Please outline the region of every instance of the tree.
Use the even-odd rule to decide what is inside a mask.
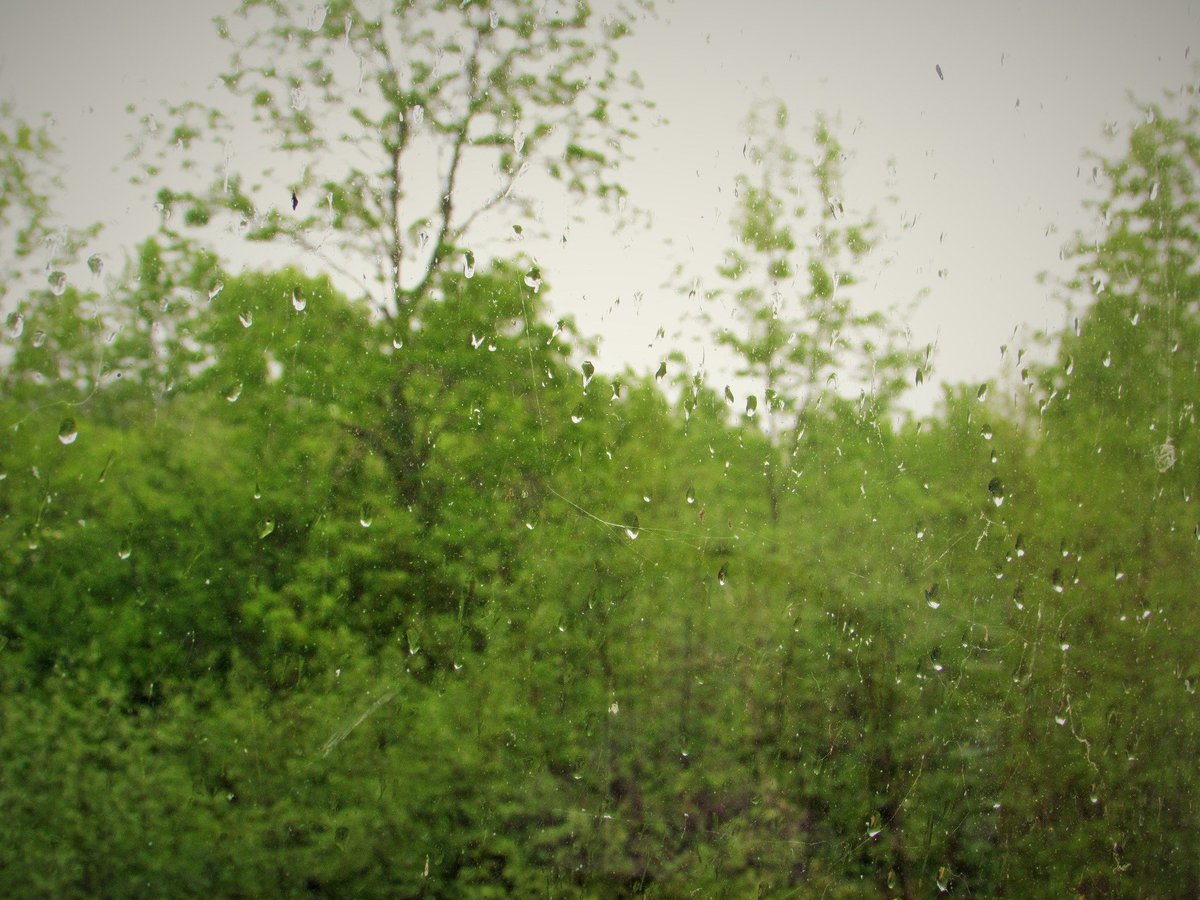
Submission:
[[[622,73],[614,43],[629,34],[637,11],[649,5],[643,0],[623,5],[599,21],[587,2],[546,4],[528,0],[473,2],[394,0],[377,11],[353,0],[340,0],[314,8],[269,0],[244,0],[234,18],[216,20],[219,33],[233,48],[231,67],[221,78],[234,98],[247,103],[284,169],[274,193],[232,166],[239,118],[232,112],[189,102],[171,108],[169,129],[148,116],[147,125],[167,146],[145,154],[144,179],[160,179],[164,159],[182,149],[186,169],[197,165],[204,142],[224,147],[211,184],[163,187],[158,196],[167,217],[179,209],[184,225],[206,225],[221,213],[231,213],[250,240],[286,240],[361,283],[370,269],[378,288],[373,299],[392,322],[396,339],[407,340],[420,302],[433,287],[435,274],[457,264],[471,271],[475,257],[464,243],[487,213],[531,214],[534,206],[530,183],[547,176],[577,194],[615,200],[625,192],[612,177],[640,108],[636,76]]]
[[[748,152],[757,173],[737,177],[736,244],[717,271],[722,283],[705,294],[709,300],[726,302],[732,309],[738,326],[718,330],[716,340],[736,353],[739,374],[761,384],[762,419],[786,452],[780,462],[787,472],[806,418],[814,414],[827,397],[837,397],[842,381],[861,390],[860,399],[875,418],[899,393],[916,358],[900,348],[900,332],[880,313],[865,314],[854,310],[850,295],[860,268],[877,241],[874,220],[846,224],[842,193],[844,152],[824,117],[818,116],[814,129],[815,155],[810,162],[813,200],[807,208],[797,174],[798,154],[787,142],[788,114],[782,102],[754,109],[748,119]],[[781,482],[772,465],[766,471],[772,518],[778,518]],[[813,230],[811,243],[797,237],[798,224],[807,222]],[[761,399],[753,394],[746,399],[746,415],[756,415]],[[777,430],[771,426],[776,415],[782,420]]]
[[[6,293],[35,270],[30,265],[39,249],[46,255],[43,264],[51,287],[55,293],[62,293],[66,286],[66,276],[59,267],[68,262],[85,239],[97,230],[97,226],[81,230],[69,229],[57,224],[50,196],[60,185],[50,165],[56,149],[45,129],[18,118],[9,104],[3,102],[0,106],[0,310]],[[10,332],[18,332],[23,328],[19,312],[9,311],[7,324]]]

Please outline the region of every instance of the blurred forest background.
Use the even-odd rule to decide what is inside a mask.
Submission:
[[[1131,109],[1126,146],[1094,164],[1106,191],[1089,232],[1067,247],[1077,277],[1046,288],[1078,312],[1066,331],[1009,348],[1004,378],[947,389],[936,416],[906,413],[904,389],[930,377],[932,348],[909,346],[902,317],[860,312],[855,289],[881,229],[843,201],[844,152],[832,125],[818,116],[807,147],[791,147],[782,103],[751,109],[746,167],[733,200],[729,252],[707,272],[681,273],[679,289],[735,312],[737,327],[713,326],[749,394],[672,355],[651,375],[603,371],[586,336],[546,312],[554,275],[523,256],[482,251],[487,223],[536,228],[533,192],[558,191],[614,221],[637,206],[620,185],[621,147],[651,105],[615,51],[637,17],[574,5],[552,14],[533,1],[397,3],[379,18],[347,0],[311,11],[253,0],[219,28],[233,49],[227,109],[182,101],[142,119],[135,180],[156,192],[162,225],[115,266],[88,250],[100,226],[66,226],[54,217],[53,149],[42,127],[4,110],[0,133],[3,336],[0,364],[0,893],[16,896],[930,896],[1195,896],[1200,890],[1200,656],[1196,653],[1200,467],[1194,404],[1200,393],[1200,118],[1194,93]],[[248,110],[281,157],[304,160],[297,181],[231,169],[223,144],[243,123],[232,110]],[[291,246],[324,273],[227,267],[220,249],[232,239]],[[356,65],[337,66],[332,47],[350,47]]]

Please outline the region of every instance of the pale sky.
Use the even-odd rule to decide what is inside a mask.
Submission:
[[[1081,202],[1096,193],[1084,150],[1117,151],[1136,112],[1129,98],[1158,101],[1165,91],[1200,85],[1189,44],[1200,32],[1196,2],[1167,2],[843,2],[660,0],[658,20],[647,21],[622,51],[668,124],[644,127],[623,177],[634,202],[653,213],[654,229],[614,234],[607,220],[574,227],[568,243],[519,247],[537,258],[552,285],[553,311],[575,315],[583,332],[600,338],[599,370],[652,370],[670,348],[654,336],[661,326],[696,367],[703,357],[715,384],[726,379],[692,302],[664,286],[678,262],[691,274],[709,278],[729,243],[734,176],[744,170],[745,116],[754,101],[778,96],[790,106],[793,145],[807,152],[809,126],[818,110],[830,115],[850,156],[846,193],[848,216],[876,208],[888,239],[879,253],[888,265],[854,296],[863,309],[883,308],[929,292],[909,324],[917,347],[936,340],[936,379],[976,382],[996,377],[1003,345],[1020,325],[1059,327],[1066,314],[1036,278],[1042,270],[1060,271],[1058,252],[1076,228],[1089,226]],[[226,61],[209,21],[233,4],[176,0],[8,0],[0,10],[0,98],[12,100],[26,117],[51,112],[67,189],[58,209],[74,224],[102,219],[119,247],[145,236],[156,221],[148,199],[131,190],[113,170],[128,153],[126,105],[200,96]],[[938,390],[928,383],[909,403],[928,409]],[[889,191],[900,198],[895,208],[883,201]],[[1105,125],[1118,130],[1114,141],[1104,139]]]

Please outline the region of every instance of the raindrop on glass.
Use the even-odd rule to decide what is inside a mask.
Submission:
[[[585,361],[582,364],[581,369],[583,376],[583,386],[585,390],[594,376],[595,368],[593,362]]]
[[[24,316],[19,313],[10,313],[6,320],[6,323],[10,338],[16,339],[22,335],[24,327]]]
[[[995,506],[999,507],[1003,505],[1005,498],[1005,493],[1002,481],[999,477],[993,477],[988,484],[988,491]]]
[[[242,392],[242,383],[237,383],[230,388],[225,394],[225,398],[228,402],[233,403],[237,401],[240,397]]]
[[[629,517],[628,523],[624,527],[624,531],[630,540],[636,540],[640,533],[640,523],[636,514]]]
[[[67,277],[66,273],[60,270],[55,270],[50,273],[48,277],[48,282],[52,293],[56,296],[60,296],[65,292],[67,285]]]
[[[74,443],[79,435],[75,421],[71,418],[64,418],[60,424],[58,435],[58,439],[62,445],[69,445]]]
[[[87,260],[87,265],[92,274],[98,276],[102,274],[104,266],[103,258],[98,254],[91,254]]]
[[[302,294],[301,290],[298,288],[294,290],[292,297],[292,305],[296,311],[304,311],[306,307],[306,301]]]

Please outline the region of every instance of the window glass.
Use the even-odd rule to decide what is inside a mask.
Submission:
[[[1200,386],[1200,145],[1189,4],[1109,10],[1079,3],[987,13],[963,7],[496,0],[160,5],[124,1],[87,7],[54,1],[0,11],[0,727],[0,892],[7,894],[408,895],[1194,895],[1200,876],[1195,574],[1200,568],[1196,407]]]

